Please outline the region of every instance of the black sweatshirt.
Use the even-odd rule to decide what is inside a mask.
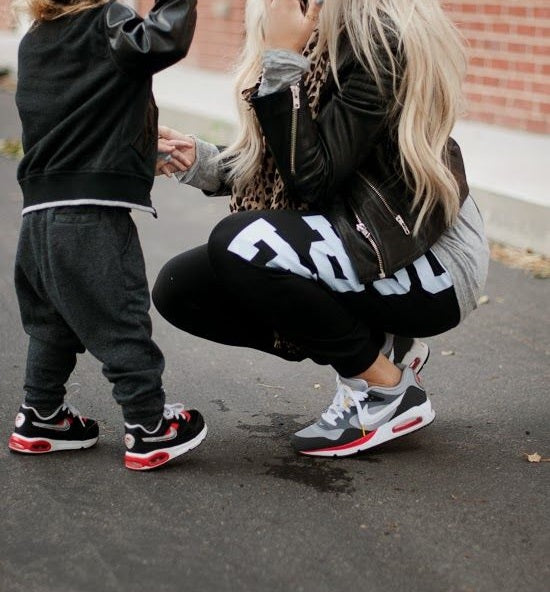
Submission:
[[[16,101],[22,123],[24,156],[18,168],[18,179],[24,195],[24,212],[60,205],[94,204],[130,207],[152,211],[150,196],[157,151],[157,110],[152,93],[152,75],[176,62],[187,54],[193,35],[196,21],[196,0],[159,0],[145,19],[126,6],[112,0],[105,5],[51,21],[35,23],[23,38],[20,44]]]

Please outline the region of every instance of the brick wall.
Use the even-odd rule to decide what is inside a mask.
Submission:
[[[550,133],[550,0],[501,0],[466,2],[444,0],[445,7],[468,41],[469,72],[465,88],[468,101],[466,118],[512,128],[541,133]],[[196,36],[188,63],[206,68],[226,70],[231,66],[242,40],[242,23],[245,0],[200,0],[199,5],[199,17]]]
[[[512,128],[541,133],[550,133],[550,0],[479,0],[467,2],[444,0],[444,5],[463,33],[469,45],[470,65],[465,88],[468,100],[467,118]],[[199,16],[194,42],[187,60],[188,65],[217,70],[228,70],[234,62],[242,42],[242,25],[245,0],[200,0],[198,4]],[[8,6],[10,0],[0,0],[0,30],[8,28],[10,23]],[[152,0],[135,0],[143,14],[152,4]]]
[[[198,22],[191,50],[186,59],[186,64],[203,68],[226,71],[231,69],[236,59],[242,43],[245,0],[199,0],[198,5]],[[139,9],[142,14],[152,5],[152,0],[139,0]]]
[[[227,70],[232,68],[242,44],[243,37],[244,1],[240,0],[200,0],[198,7],[199,16],[196,33],[188,60],[198,66],[212,69]]]
[[[12,29],[13,25],[13,19],[11,13],[10,4],[10,0],[0,0],[0,32]]]
[[[550,0],[510,0],[463,2],[445,0],[445,6],[467,39],[469,46],[469,72],[465,88],[468,99],[468,118],[498,125],[535,132],[550,133]]]

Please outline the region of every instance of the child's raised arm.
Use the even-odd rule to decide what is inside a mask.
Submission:
[[[141,18],[134,10],[125,5],[115,2],[106,11],[106,27],[113,58],[120,68],[129,72],[142,72],[148,74],[153,74],[173,64],[183,58],[188,52],[194,33],[197,17],[196,0],[158,0],[145,18]]]

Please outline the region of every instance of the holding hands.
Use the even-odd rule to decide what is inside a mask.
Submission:
[[[163,126],[159,126],[158,150],[159,156],[157,160],[155,175],[159,175],[163,174],[170,178],[175,172],[185,172],[193,165],[196,159],[196,146],[195,139],[191,136],[182,134],[170,128]]]
[[[265,39],[266,49],[285,49],[298,52],[303,50],[318,22],[319,16],[324,0],[309,0],[306,14],[302,12],[299,0],[265,0],[267,15],[265,26]]]

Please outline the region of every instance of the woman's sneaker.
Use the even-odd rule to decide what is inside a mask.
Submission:
[[[198,446],[206,438],[207,430],[202,414],[195,410],[184,410],[184,406],[178,403],[170,405],[165,405],[163,416],[154,430],[150,431],[138,424],[134,425],[125,424],[126,433],[124,439],[127,450],[125,454],[125,465],[128,469],[137,470],[148,470],[156,468],[185,453]]]
[[[65,402],[54,413],[45,417],[41,415],[32,407],[22,404],[15,419],[15,429],[10,437],[8,446],[12,451],[30,454],[40,454],[63,450],[72,450],[92,447],[98,440],[99,429],[96,421],[82,417],[78,410]]]
[[[293,446],[300,453],[313,456],[348,456],[410,433],[428,425],[434,420],[435,414],[414,370],[410,367],[402,367],[402,377],[400,383],[393,388],[369,387],[365,381],[358,379],[346,379],[337,377],[337,391],[333,402],[323,414],[318,422],[295,433],[292,439]]]
[[[429,347],[426,343],[414,338],[405,337],[386,333],[386,339],[381,351],[390,361],[397,365],[410,366],[418,374],[428,360],[430,352]]]

